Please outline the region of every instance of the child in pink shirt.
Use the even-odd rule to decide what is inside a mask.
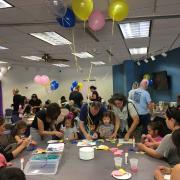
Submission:
[[[142,142],[148,147],[153,148],[151,149],[156,149],[159,145],[160,144],[163,137],[162,135],[163,127],[162,123],[159,121],[153,121],[149,123],[148,126],[148,134],[146,135],[142,135]]]

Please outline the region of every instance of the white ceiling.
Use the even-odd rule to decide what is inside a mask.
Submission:
[[[169,50],[180,47],[180,38],[176,38],[180,32],[180,0],[127,0],[129,7],[129,12],[128,21],[138,21],[138,18],[149,19],[153,19],[151,24],[152,24],[151,34],[150,38],[124,40],[120,32],[119,27],[115,24],[114,34],[113,38],[111,33],[112,25],[111,21],[107,20],[104,29],[94,34],[99,40],[97,43],[91,36],[84,32],[83,23],[78,21],[74,29],[66,29],[57,24],[55,18],[49,7],[48,0],[8,0],[6,1],[15,7],[12,8],[0,9],[0,46],[4,46],[10,49],[0,51],[0,59],[8,62],[11,64],[19,64],[33,66],[50,66],[44,62],[36,62],[23,59],[21,56],[28,56],[35,55],[41,57],[45,52],[51,54],[53,58],[64,58],[70,60],[68,63],[71,67],[75,67],[75,62],[74,57],[71,53],[71,50],[69,46],[53,46],[49,44],[30,36],[28,33],[50,31],[55,31],[69,40],[72,41],[72,31],[74,32],[76,51],[87,51],[93,54],[95,61],[104,61],[108,65],[121,63],[125,60],[130,59],[135,59],[143,56],[130,56],[129,52],[127,48],[141,47],[145,46],[149,47],[149,53],[160,54],[164,49]],[[107,14],[108,0],[94,0],[95,8],[100,10]],[[89,66],[91,59],[78,59],[79,65],[82,67]],[[113,56],[110,58],[106,50],[111,48]],[[70,0],[64,0],[69,6],[70,4]],[[169,18],[176,14],[176,18]],[[162,17],[164,16],[170,16],[168,17]]]

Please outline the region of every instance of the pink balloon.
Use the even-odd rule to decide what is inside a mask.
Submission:
[[[34,78],[34,82],[38,84],[40,84],[41,80],[41,76],[40,75],[36,75]]]
[[[88,24],[90,28],[94,31],[98,31],[102,29],[104,27],[105,23],[105,18],[104,16],[100,11],[96,10],[94,11],[93,11],[89,18]]]
[[[50,81],[48,76],[44,75],[41,76],[40,84],[43,85],[47,85],[49,82]]]

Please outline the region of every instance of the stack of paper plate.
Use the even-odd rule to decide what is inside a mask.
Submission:
[[[94,159],[94,149],[91,147],[83,147],[79,149],[79,155],[80,159],[85,160],[89,160]]]

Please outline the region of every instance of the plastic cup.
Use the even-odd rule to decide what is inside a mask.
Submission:
[[[130,160],[131,171],[135,173],[138,171],[138,159],[132,158]]]
[[[115,167],[118,169],[120,169],[122,165],[122,158],[120,157],[114,157]]]

